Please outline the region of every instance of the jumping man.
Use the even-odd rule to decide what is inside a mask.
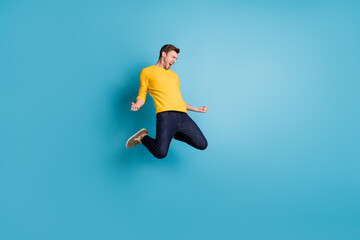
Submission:
[[[203,150],[208,146],[207,141],[200,129],[196,124],[187,114],[187,110],[204,113],[208,112],[205,106],[197,108],[185,103],[181,96],[179,88],[179,79],[176,73],[170,70],[171,66],[176,62],[178,54],[181,50],[170,44],[162,46],[157,64],[145,68],[140,72],[139,81],[139,89],[136,101],[131,103],[131,111],[137,111],[145,104],[147,90],[153,99],[156,110],[156,138],[154,139],[147,135],[147,130],[143,128],[127,140],[126,147],[129,148],[141,143],[157,158],[163,158],[167,155],[170,143],[173,138],[184,142],[198,149]]]

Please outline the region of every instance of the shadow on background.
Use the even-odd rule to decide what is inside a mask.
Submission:
[[[125,72],[123,76],[119,78],[118,82],[123,84],[112,91],[110,98],[111,115],[112,129],[111,137],[114,139],[114,144],[112,150],[111,160],[112,162],[111,167],[115,169],[116,172],[123,171],[128,173],[130,169],[135,169],[144,165],[155,165],[168,168],[176,167],[179,163],[176,151],[170,149],[167,157],[163,159],[157,159],[141,144],[129,149],[124,146],[128,138],[142,128],[146,128],[148,130],[150,137],[155,137],[156,129],[156,111],[151,97],[148,93],[144,106],[138,111],[134,112],[130,110],[130,103],[135,101],[138,93],[138,89],[139,85],[138,80],[140,72],[143,68],[151,64],[139,64]]]

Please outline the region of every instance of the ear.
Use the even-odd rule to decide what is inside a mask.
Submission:
[[[164,50],[162,53],[162,57],[166,57],[167,54]]]

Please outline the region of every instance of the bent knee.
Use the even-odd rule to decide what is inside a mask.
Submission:
[[[159,159],[162,159],[166,157],[167,155],[167,151],[161,151],[163,152],[159,152],[155,155],[154,156]]]
[[[201,150],[205,150],[207,148],[208,144],[206,140],[204,141],[196,147],[197,149]]]

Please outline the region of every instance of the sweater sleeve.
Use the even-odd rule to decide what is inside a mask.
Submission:
[[[148,82],[145,69],[144,69],[140,72],[139,81],[139,86],[138,95],[136,99],[140,99],[144,101],[145,102],[148,89]]]

